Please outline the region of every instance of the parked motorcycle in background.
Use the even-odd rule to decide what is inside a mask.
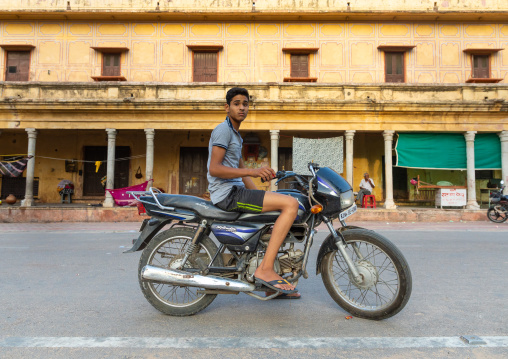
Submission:
[[[508,195],[503,195],[503,191],[505,187],[504,185],[504,181],[501,181],[501,188],[496,191],[491,192],[490,197],[490,201],[491,205],[487,212],[487,217],[493,222],[497,223],[501,223],[505,222],[508,218]]]
[[[255,281],[254,273],[264,257],[274,223],[281,212],[266,212],[255,214],[223,211],[210,202],[194,196],[164,194],[151,187],[150,192],[130,192],[139,202],[137,207],[152,218],[143,221],[139,237],[128,252],[143,251],[139,263],[138,273],[141,290],[150,304],[163,313],[175,316],[192,315],[206,308],[218,295],[243,293],[263,301],[275,298],[279,293],[264,295],[272,290]],[[309,162],[310,177],[287,171],[276,172],[277,183],[286,179],[294,179],[295,189],[276,191],[296,198],[299,204],[298,215],[280,249],[274,265],[275,271],[295,286],[300,279],[309,277],[308,259],[318,225],[324,223],[330,232],[321,245],[316,262],[316,274],[321,274],[325,288],[336,303],[351,314],[361,318],[380,319],[391,317],[404,308],[411,294],[412,280],[410,269],[402,253],[386,237],[367,229],[346,225],[345,219],[356,211],[353,191],[348,182],[330,168]],[[338,228],[333,228],[332,219],[337,219],[342,225]],[[161,231],[168,224],[169,229]],[[216,241],[209,237],[214,234]]]

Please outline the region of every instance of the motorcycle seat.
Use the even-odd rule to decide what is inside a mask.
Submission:
[[[237,220],[241,213],[237,212],[227,212],[213,205],[213,203],[198,197],[186,195],[158,194],[157,198],[162,205],[168,207],[173,207],[180,209],[190,210],[196,213],[203,218],[208,218],[223,221],[233,221]]]

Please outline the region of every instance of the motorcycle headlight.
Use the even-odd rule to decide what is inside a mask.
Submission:
[[[341,208],[342,210],[347,208],[353,205],[355,201],[354,195],[352,190],[350,190],[340,194]]]

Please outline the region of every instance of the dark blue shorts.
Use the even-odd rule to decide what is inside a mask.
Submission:
[[[214,205],[226,211],[231,211],[247,213],[261,213],[263,206],[263,202],[265,194],[265,191],[259,190],[250,190],[243,187],[237,186],[233,186],[229,194],[221,201]]]

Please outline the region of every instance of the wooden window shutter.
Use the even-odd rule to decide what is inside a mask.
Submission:
[[[121,54],[119,53],[103,53],[103,67],[102,76],[120,76],[121,71],[120,68],[120,60]]]
[[[7,61],[5,81],[28,81],[29,79],[30,51],[7,51]]]
[[[473,78],[489,78],[490,76],[489,62],[490,60],[489,55],[473,55]]]
[[[217,52],[194,52],[193,82],[217,82]]]
[[[385,82],[389,82],[404,83],[404,52],[385,52]]]
[[[308,54],[291,54],[291,75],[290,73],[291,78],[305,78],[309,77],[309,63],[308,58],[309,58]]]

